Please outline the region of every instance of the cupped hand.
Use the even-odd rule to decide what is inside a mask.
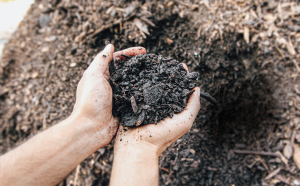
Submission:
[[[134,128],[124,129],[122,125],[120,125],[115,141],[115,153],[122,152],[126,149],[142,151],[149,152],[149,153],[154,151],[158,156],[169,146],[183,135],[189,131],[200,109],[200,90],[199,86],[194,88],[195,92],[190,96],[185,110],[178,114],[176,114],[171,118],[166,118],[162,121],[158,122],[157,125],[153,124],[150,124]],[[183,65],[188,72],[186,65],[184,63]]]
[[[78,85],[76,95],[76,101],[72,115],[79,120],[83,121],[81,127],[86,133],[95,135],[99,141],[102,144],[99,146],[105,146],[112,140],[116,133],[118,126],[119,122],[118,118],[112,116],[112,90],[110,85],[108,81],[110,75],[109,72],[109,63],[111,62],[112,58],[116,59],[120,59],[122,57],[121,54],[132,56],[139,54],[147,53],[143,47],[136,47],[130,48],[114,53],[114,46],[110,44],[105,47],[103,51],[98,54],[90,65],[86,70],[83,75],[83,76]],[[95,130],[97,133],[95,134]]]

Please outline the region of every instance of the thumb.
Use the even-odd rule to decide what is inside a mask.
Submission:
[[[199,87],[195,87],[194,89],[195,91],[190,97],[188,101],[186,109],[192,111],[191,113],[195,115],[197,115],[198,111],[199,113],[200,107],[200,89]]]
[[[186,122],[182,122],[191,126],[193,123],[200,109],[200,89],[199,87],[195,87],[194,89],[195,91],[190,97],[187,104],[186,108],[181,114],[180,112],[181,118]]]
[[[100,72],[104,74],[108,67],[108,66],[112,59],[114,51],[114,46],[112,44],[108,44],[104,49],[104,50],[99,53],[94,59],[88,68],[89,69],[92,71],[95,71]]]

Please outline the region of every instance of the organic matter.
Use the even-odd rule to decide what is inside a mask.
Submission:
[[[120,60],[116,62],[116,67],[110,70],[111,76],[110,81],[113,91],[113,115],[121,117],[122,125],[125,127],[131,127],[154,123],[156,124],[160,121],[167,117],[173,117],[173,115],[182,112],[187,104],[189,97],[193,92],[193,88],[197,85],[193,82],[198,78],[198,72],[188,73],[187,70],[177,60],[170,58],[165,58],[159,55],[151,54],[144,54],[133,57],[126,56],[127,60]]]

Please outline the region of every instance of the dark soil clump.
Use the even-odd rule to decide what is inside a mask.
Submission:
[[[170,58],[165,58],[159,55],[151,54],[145,54],[136,56],[124,61],[121,60],[117,61],[116,71],[111,71],[111,77],[110,81],[113,91],[113,116],[121,116],[122,125],[125,127],[131,127],[156,123],[167,117],[172,118],[174,114],[177,114],[183,111],[191,94],[193,93],[193,88],[197,85],[193,82],[198,78],[198,72],[187,73],[187,70],[177,60]]]

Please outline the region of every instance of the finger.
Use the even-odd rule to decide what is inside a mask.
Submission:
[[[187,65],[185,63],[181,63],[184,68],[187,72],[188,74],[189,72]]]
[[[146,49],[143,47],[130,47],[132,48],[125,49],[121,51],[115,52],[114,54],[114,58],[115,60],[119,59],[126,60],[126,57],[121,56],[122,54],[124,55],[133,56],[137,55],[144,54],[146,53]]]
[[[91,69],[101,73],[104,74],[107,69],[109,64],[112,59],[114,50],[114,46],[112,44],[108,44],[104,49],[104,50],[99,53],[94,59],[88,68],[89,69]]]
[[[109,68],[107,68],[104,74],[104,76],[108,81],[110,76]]]
[[[120,121],[119,117],[113,117],[113,123],[114,131],[113,135],[114,137],[112,138],[115,138],[117,134],[119,127]]]
[[[113,120],[114,122],[119,129],[120,119],[119,117],[115,117],[114,115]]]
[[[192,90],[196,90],[195,91],[190,97],[188,101],[186,109],[194,112],[192,113],[195,114],[196,114],[196,116],[200,109],[200,88],[198,87],[196,87]]]
[[[193,123],[200,109],[200,89],[199,87],[195,87],[194,89],[195,91],[190,97],[187,104],[186,109],[181,113],[178,116],[180,115],[180,118],[184,120],[185,125],[189,125],[187,127],[191,126]]]

